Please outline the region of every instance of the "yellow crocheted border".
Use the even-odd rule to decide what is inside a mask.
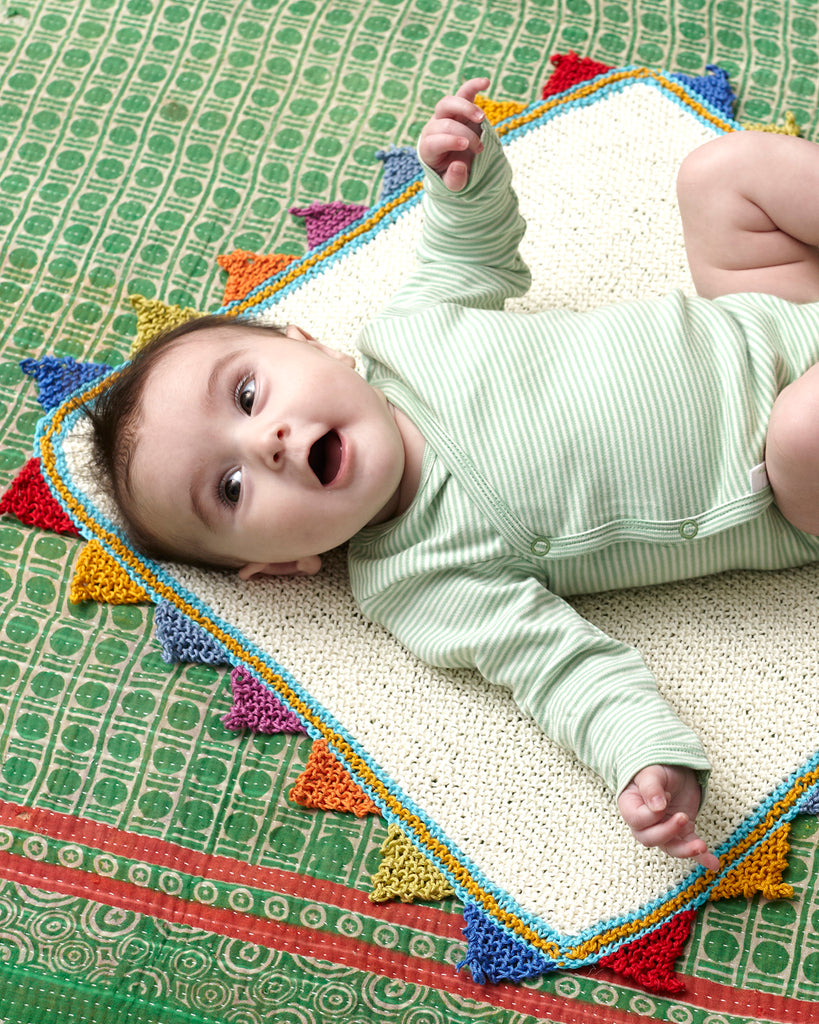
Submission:
[[[83,404],[93,400],[105,387],[109,378],[99,381],[63,405],[47,424],[40,441],[42,468],[74,518],[141,582],[155,600],[166,600],[219,641],[237,663],[243,664],[276,691],[329,745],[368,794],[413,836],[417,845],[454,879],[458,887],[497,921],[552,959],[558,965],[570,966],[663,921],[676,912],[701,902],[714,877],[704,873],[642,917],[616,925],[567,951],[538,934],[521,919],[501,906],[493,893],[482,886],[434,834],[423,821],[403,806],[360,756],[311,709],[274,670],[248,648],[227,633],[169,586],[125,542],[95,521],[60,478],[54,445],[70,416]],[[536,120],[549,111],[600,92],[624,80],[652,80],[703,119],[725,133],[736,127],[719,117],[667,77],[650,69],[632,68],[612,72],[506,120],[497,129],[501,136]],[[397,197],[330,243],[326,248],[295,263],[291,269],[247,299],[224,310],[227,315],[238,316],[267,299],[371,229],[422,188],[416,181]],[[798,780],[753,831],[723,857],[723,868],[735,867],[779,827],[811,786],[819,780],[819,768]]]

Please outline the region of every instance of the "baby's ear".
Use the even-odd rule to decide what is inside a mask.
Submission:
[[[294,324],[288,324],[284,332],[285,336],[293,340],[298,340],[310,342],[315,341],[314,337],[307,331]]]
[[[339,361],[355,369],[355,359],[351,356],[337,349],[326,346],[317,340],[307,331],[293,324],[289,324],[285,330],[285,336],[293,340],[298,340],[306,342],[314,347],[318,349],[326,355]]]
[[[321,567],[321,560],[319,556],[308,556],[308,557],[289,562],[271,563],[249,563],[238,570],[239,577],[244,580],[249,580],[258,576],[271,575],[311,575],[317,573]]]

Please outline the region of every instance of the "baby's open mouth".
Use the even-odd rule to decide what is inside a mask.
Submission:
[[[309,466],[323,486],[329,485],[336,477],[339,471],[341,463],[342,449],[341,439],[336,431],[331,429],[316,441],[311,447],[308,458]]]

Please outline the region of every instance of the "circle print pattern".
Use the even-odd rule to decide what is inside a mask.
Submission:
[[[218,953],[218,961],[225,964],[229,972],[244,976],[257,976],[269,968],[274,959],[274,952],[262,946],[230,940],[221,944]]]
[[[335,200],[368,204],[378,199],[383,168],[374,151],[413,143],[436,98],[469,74],[488,74],[497,98],[529,102],[551,72],[550,55],[572,49],[607,64],[642,63],[700,75],[708,59],[726,68],[739,92],[742,120],[779,120],[791,109],[809,138],[817,136],[816,5],[812,0],[670,0],[543,0],[480,2],[333,0],[152,2],[148,0],[6,3],[0,31],[0,239],[0,315],[4,326],[0,369],[0,485],[5,489],[29,456],[39,408],[32,381],[20,378],[21,357],[53,355],[120,363],[136,331],[128,296],[133,292],[205,310],[220,305],[224,280],[215,255],[245,246],[297,255],[306,251],[305,227],[288,213],[290,207]],[[286,788],[303,765],[301,740],[237,738],[220,724],[231,700],[222,670],[199,674],[164,664],[152,636],[153,612],[145,606],[72,605],[67,598],[79,542],[9,522],[0,523],[2,800],[229,857],[366,890],[383,824],[328,819],[322,826],[323,848],[346,851],[336,863],[317,857],[314,818],[287,807]],[[49,949],[60,947],[60,971],[105,993],[112,961],[132,969],[116,982],[187,1015],[211,999],[226,1019],[245,997],[253,1005],[241,1023],[313,1024],[324,1013],[403,1024],[506,1023],[517,1016],[373,976],[316,967],[316,962],[67,896],[0,883],[0,958],[5,966],[23,964],[47,979]],[[769,992],[819,1000],[819,944],[792,919],[712,907],[687,954],[685,969],[733,986],[738,977]],[[464,944],[323,906],[316,899],[304,921],[351,940],[424,958],[441,947],[450,966],[464,958]],[[174,897],[190,891],[182,872],[131,864],[72,843],[56,849],[58,869],[85,869]],[[623,990],[566,978],[543,981],[568,1000],[628,1005]],[[792,859],[805,906],[819,913],[812,868],[815,836],[797,833]],[[0,828],[0,848],[52,863],[41,838]],[[261,914],[281,923],[299,917],[288,898],[264,894]],[[695,1024],[688,1009],[674,1004],[668,1020]],[[244,912],[248,896],[237,887],[230,908]],[[205,881],[198,894],[209,904],[214,891]],[[200,982],[188,998],[179,979]]]

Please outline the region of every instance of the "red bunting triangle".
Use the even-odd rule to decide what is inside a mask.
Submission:
[[[682,992],[686,986],[673,970],[675,962],[681,954],[697,914],[697,910],[687,910],[675,915],[657,929],[626,945],[599,961],[599,966],[608,968],[623,977],[633,980],[651,992],[662,994],[670,994]]]
[[[51,493],[41,471],[40,460],[33,456],[24,466],[0,500],[0,513],[11,513],[26,525],[42,527],[58,533],[79,536],[78,530]]]
[[[545,84],[541,93],[544,99],[562,92],[580,83],[591,79],[612,69],[612,66],[606,65],[588,58],[581,58],[575,52],[571,51],[567,54],[558,54],[551,57],[551,62],[555,66],[555,70]]]

